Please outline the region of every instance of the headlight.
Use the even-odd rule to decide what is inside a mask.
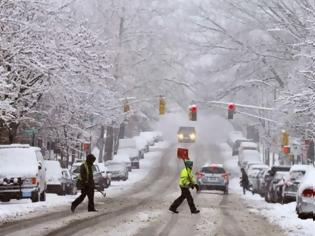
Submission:
[[[192,133],[189,135],[190,139],[194,140],[196,137],[197,136],[193,133]]]
[[[184,135],[183,134],[179,134],[177,135],[178,139],[183,139],[184,137]]]

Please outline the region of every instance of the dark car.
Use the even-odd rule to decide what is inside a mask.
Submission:
[[[266,202],[279,202],[281,198],[282,193],[281,192],[284,182],[284,179],[288,174],[290,170],[290,166],[273,166],[268,172],[268,173],[265,177],[265,194],[264,194]],[[276,173],[280,172],[279,173],[279,174]]]
[[[93,165],[92,169],[93,171],[93,177],[95,185],[95,188],[100,191],[104,191],[106,184],[104,179],[98,166],[97,165]],[[80,171],[80,167],[82,163],[78,162],[80,163],[74,163],[71,168],[71,170],[72,178],[76,180],[78,178]]]
[[[283,204],[291,202],[296,201],[296,197],[299,186],[302,181],[303,178],[309,167],[308,165],[293,165],[290,170],[289,175],[284,184],[282,194],[282,199],[281,203]]]
[[[180,127],[177,133],[177,138],[179,143],[194,143],[196,140],[196,132],[194,127]]]
[[[71,175],[70,171],[67,169],[62,169],[62,175],[63,181],[65,184],[65,193],[68,194],[73,195],[77,194],[77,189],[76,184]]]

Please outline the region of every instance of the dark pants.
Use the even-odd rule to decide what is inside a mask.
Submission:
[[[170,207],[171,209],[176,210],[182,202],[183,202],[186,198],[189,205],[191,212],[197,211],[192,197],[190,192],[189,188],[186,188],[180,187],[181,189],[181,195],[174,201]]]
[[[88,211],[95,210],[94,201],[94,187],[92,187],[88,186],[81,189],[81,195],[72,202],[72,206],[74,209],[84,200],[87,195],[88,198]]]

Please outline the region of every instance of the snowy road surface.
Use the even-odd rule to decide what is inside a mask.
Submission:
[[[18,236],[23,235],[33,236],[46,235],[54,236],[73,235],[87,235],[92,236],[105,235],[122,236],[137,235],[141,236],[166,235],[174,236],[197,235],[214,235],[239,236],[246,235],[250,236],[257,235],[275,235],[279,236],[286,235],[279,226],[273,225],[246,205],[243,198],[235,192],[225,196],[220,192],[205,192],[198,194],[194,193],[195,203],[202,212],[198,215],[191,215],[186,202],[179,208],[180,214],[173,214],[168,211],[169,204],[180,194],[177,184],[178,174],[183,165],[175,157],[175,145],[165,151],[161,158],[155,162],[151,170],[146,173],[145,178],[134,182],[131,188],[127,188],[121,191],[114,192],[105,199],[98,198],[96,202],[97,213],[86,212],[86,205],[81,205],[73,215],[70,211],[68,205],[58,208],[51,212],[33,218],[7,223],[1,226],[0,235]],[[195,169],[208,161],[223,163],[225,158],[219,146],[213,145],[203,146],[191,145],[191,156],[195,163]]]

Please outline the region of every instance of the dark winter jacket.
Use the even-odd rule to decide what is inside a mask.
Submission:
[[[94,161],[96,160],[95,156],[91,154],[90,153],[87,157],[86,161],[80,166],[80,176],[81,182],[84,186],[89,185],[87,186],[92,187],[94,188],[95,184],[94,185],[93,173],[93,169],[92,169]]]
[[[248,186],[249,184],[248,176],[244,169],[242,167],[241,171],[242,173],[241,182],[243,186]]]

